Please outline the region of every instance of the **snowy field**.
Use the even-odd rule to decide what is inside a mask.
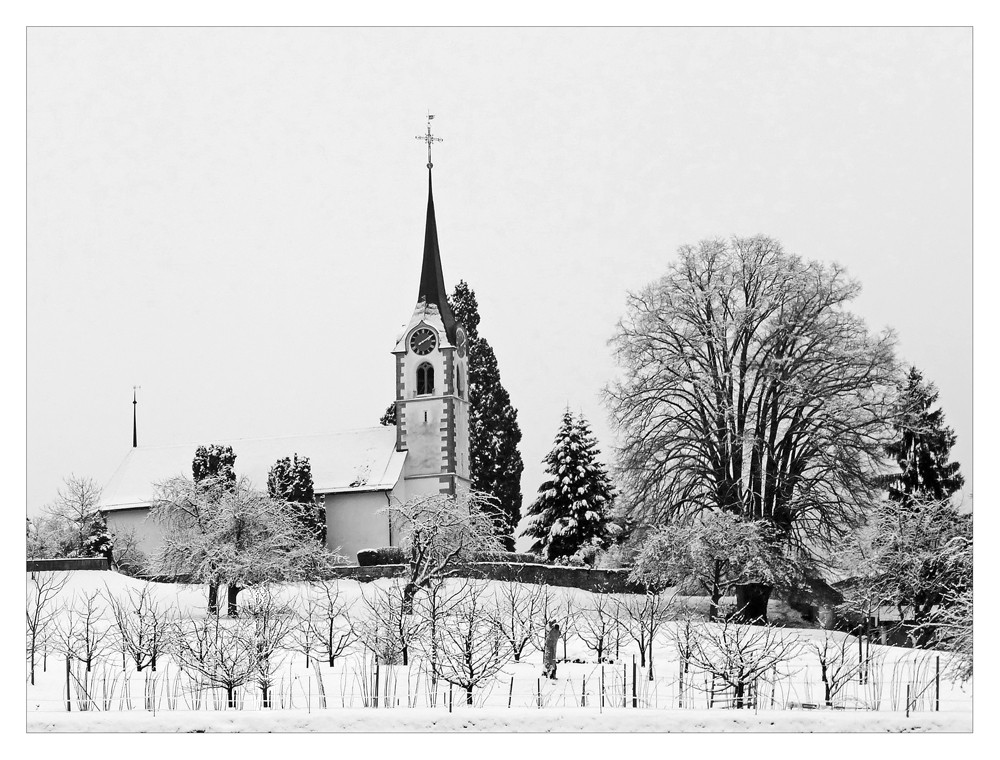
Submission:
[[[732,697],[706,674],[691,669],[681,684],[680,661],[671,635],[675,622],[666,622],[654,638],[652,668],[640,666],[638,645],[630,639],[611,642],[603,664],[572,630],[558,653],[569,661],[560,663],[556,682],[541,678],[541,653],[529,644],[520,662],[511,662],[473,691],[473,703],[467,706],[465,692],[441,682],[432,690],[422,657],[412,654],[407,665],[381,666],[356,642],[333,663],[307,665],[302,652],[282,651],[275,658],[269,704],[265,705],[255,682],[238,688],[231,706],[220,689],[193,688],[191,680],[167,654],[158,659],[156,672],[147,666],[140,673],[120,650],[104,653],[85,674],[82,662],[71,661],[69,670],[53,639],[38,650],[34,686],[25,677],[28,731],[166,732],[357,731],[660,731],[778,731],[785,732],[848,731],[970,731],[972,727],[972,686],[935,678],[936,670],[947,671],[947,654],[871,644],[864,654],[869,663],[866,678],[852,677],[834,698],[834,709],[825,708],[820,667],[809,644],[825,635],[812,629],[790,628],[782,633],[797,643],[794,656],[757,680],[748,709],[733,709]],[[54,609],[98,591],[119,599],[147,584],[115,573],[79,571],[60,574],[68,580],[54,601]],[[149,583],[153,598],[185,620],[205,618],[205,588]],[[388,589],[388,579],[366,584],[345,580],[338,583],[342,601],[352,606],[357,619],[376,588]],[[586,607],[594,595],[580,590],[551,588],[555,603]],[[307,591],[304,585],[279,588],[280,600],[299,610]],[[487,597],[509,584],[485,583]],[[847,636],[852,653],[857,639]],[[102,625],[111,624],[106,608]]]

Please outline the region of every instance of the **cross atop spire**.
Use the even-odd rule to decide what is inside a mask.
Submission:
[[[433,165],[431,160],[432,144],[435,142],[440,142],[444,139],[435,137],[432,135],[430,122],[434,119],[434,116],[428,112],[427,121],[427,131],[425,135],[419,135],[414,138],[427,142],[428,158],[427,168],[431,169]]]

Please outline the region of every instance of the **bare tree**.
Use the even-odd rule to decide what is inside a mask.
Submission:
[[[103,540],[99,537],[106,533],[105,519],[99,510],[102,489],[92,479],[71,475],[64,479],[64,487],[58,490],[56,499],[45,507],[45,512],[62,527],[63,541],[56,556],[83,557],[104,554],[108,546],[106,536]]]
[[[170,610],[163,607],[154,597],[150,584],[146,583],[140,587],[127,589],[123,597],[117,597],[107,588],[104,596],[110,609],[114,625],[113,630],[116,644],[123,654],[131,657],[138,673],[148,666],[156,672],[157,660],[171,646],[170,635],[175,630],[174,617]]]
[[[202,688],[221,688],[225,690],[227,705],[231,710],[236,707],[236,690],[252,681],[257,673],[255,650],[254,621],[246,617],[227,620],[216,615],[209,616],[188,621],[181,626],[172,650],[180,667]]]
[[[713,676],[713,683],[718,680],[733,690],[733,701],[736,708],[740,709],[749,705],[749,691],[759,679],[778,665],[794,658],[802,649],[796,637],[770,625],[754,626],[733,623],[727,619],[716,623],[703,623],[695,625],[688,658],[692,664]]]
[[[616,630],[619,626],[617,615],[617,603],[609,594],[595,593],[587,604],[582,607],[576,626],[577,635],[590,651],[594,652],[599,663],[605,661],[607,652]]]
[[[690,689],[691,683],[690,679],[691,659],[694,639],[697,631],[696,625],[696,614],[683,605],[674,625],[668,629],[668,635],[677,653],[679,670],[678,677],[678,706],[683,708],[685,704],[686,689]]]
[[[281,653],[290,642],[295,621],[294,615],[291,609],[277,600],[270,586],[264,585],[250,590],[250,598],[246,607],[246,613],[253,625],[245,629],[247,634],[252,636],[252,644],[250,648],[254,665],[254,677],[260,690],[262,699],[262,707],[267,708],[271,707],[272,698],[271,691],[277,671],[283,661]]]
[[[469,592],[468,587],[470,581],[466,579],[452,579],[448,581],[432,581],[421,596],[417,597],[415,611],[420,621],[417,643],[429,666],[430,682],[429,690],[431,707],[437,706],[438,685],[440,678],[440,655],[445,626],[449,625],[457,604],[461,603]]]
[[[504,583],[498,585],[494,593],[495,621],[509,643],[514,661],[518,663],[527,645],[536,639],[542,608],[542,592],[541,587],[517,583]]]
[[[475,492],[462,492],[456,495],[431,495],[416,498],[388,508],[392,525],[402,534],[401,544],[408,559],[409,570],[403,598],[406,615],[412,612],[413,599],[419,589],[425,589],[431,583],[454,575],[462,562],[472,561],[476,553],[496,552],[502,550],[502,539],[495,524],[496,509],[493,497]]]
[[[466,586],[464,595],[452,608],[444,626],[440,628],[439,671],[441,679],[466,690],[466,704],[473,705],[473,689],[494,676],[510,661],[512,655],[508,641],[495,620],[495,613],[488,608],[484,585],[470,583]]]
[[[72,603],[66,605],[57,626],[60,649],[66,655],[83,663],[87,673],[92,670],[95,660],[109,649],[109,627],[104,619],[105,609],[99,601],[101,597],[101,591],[75,593]]]
[[[845,308],[861,289],[837,264],[827,266],[786,253],[776,241],[762,236],[709,241],[682,247],[666,275],[628,298],[627,311],[612,342],[623,375],[605,393],[621,442],[618,473],[630,517],[657,524],[703,510],[721,510],[772,523],[789,543],[808,551],[849,533],[876,497],[900,374],[894,355],[893,333],[870,336],[863,321]]]
[[[421,622],[416,616],[404,609],[404,590],[400,583],[392,582],[387,588],[375,586],[367,594],[362,588],[362,600],[366,613],[358,627],[358,633],[361,643],[384,664],[409,664],[409,653],[419,634]]]
[[[35,672],[36,656],[40,645],[53,628],[58,611],[55,600],[66,584],[69,576],[65,574],[44,572],[31,572],[28,577],[26,607],[26,652],[29,663],[29,676],[31,685],[35,684]]]
[[[652,591],[645,594],[624,594],[617,599],[618,616],[623,628],[638,645],[640,652],[640,666],[645,667],[648,661],[650,668],[650,677],[652,681],[653,647],[656,635],[661,627],[672,616],[674,596]]]
[[[821,668],[821,679],[824,685],[824,699],[827,706],[832,708],[834,698],[850,680],[858,676],[862,666],[854,645],[857,640],[843,633],[824,629],[820,632],[815,632],[805,643],[806,650],[815,656]]]

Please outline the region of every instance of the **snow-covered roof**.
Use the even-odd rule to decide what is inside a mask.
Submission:
[[[406,454],[395,450],[396,430],[392,425],[334,433],[268,438],[221,440],[131,449],[103,491],[101,509],[108,511],[148,506],[153,496],[153,484],[178,475],[191,477],[194,454],[198,446],[211,444],[230,445],[236,455],[235,468],[237,476],[246,476],[260,489],[266,488],[268,472],[278,459],[295,455],[309,457],[316,494],[362,491],[384,491],[392,489],[399,480]]]

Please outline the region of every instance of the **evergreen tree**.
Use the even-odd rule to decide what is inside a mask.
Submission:
[[[598,452],[597,443],[582,413],[576,420],[567,408],[552,449],[545,459],[546,471],[550,477],[539,487],[538,496],[527,510],[531,520],[522,535],[537,539],[529,551],[545,555],[549,559],[572,556],[586,546],[604,547],[608,539],[608,513],[613,497],[613,489],[605,468],[597,459]]]
[[[901,472],[885,478],[890,500],[905,504],[911,503],[914,499],[941,501],[948,498],[964,484],[964,478],[959,472],[959,462],[949,463],[948,458],[956,439],[953,429],[944,425],[943,412],[940,408],[932,410],[938,399],[938,391],[932,383],[925,383],[922,374],[915,367],[910,370],[907,386],[900,399],[901,413],[894,427],[898,438],[885,447],[887,452],[897,463]]]
[[[380,425],[385,426],[391,426],[395,425],[397,420],[396,403],[392,401],[389,405],[382,416],[379,421]]]
[[[325,545],[326,535],[326,520],[325,509],[316,504],[310,460],[306,456],[300,460],[295,453],[292,459],[286,457],[277,461],[270,469],[267,482],[268,492],[271,498],[287,502],[292,508],[294,515],[304,530]]]
[[[449,301],[455,317],[464,327],[468,336],[469,364],[469,393],[470,477],[472,489],[492,496],[497,503],[495,517],[507,551],[514,550],[513,534],[521,516],[522,497],[520,486],[523,463],[518,448],[521,438],[516,409],[511,405],[509,394],[502,385],[496,356],[488,341],[479,335],[480,316],[474,292],[464,280],[457,284]]]
[[[197,484],[210,479],[221,478],[223,482],[233,483],[236,479],[234,468],[236,456],[231,446],[224,446],[216,444],[212,444],[208,446],[198,446],[192,464],[193,479]]]

